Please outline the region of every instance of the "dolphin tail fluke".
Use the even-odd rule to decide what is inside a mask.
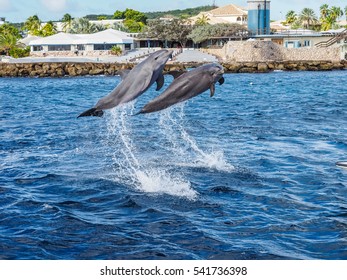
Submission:
[[[98,110],[97,108],[92,108],[80,114],[77,118],[81,117],[94,116],[98,117],[102,117],[104,113],[102,110]]]

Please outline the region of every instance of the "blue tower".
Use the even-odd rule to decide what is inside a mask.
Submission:
[[[248,3],[248,28],[252,35],[257,35],[270,34],[270,1],[264,0],[249,0]]]

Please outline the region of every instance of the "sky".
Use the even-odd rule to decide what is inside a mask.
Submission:
[[[0,0],[0,17],[5,17],[8,22],[24,22],[28,17],[37,14],[42,21],[55,20],[61,19],[65,13],[69,13],[73,17],[81,17],[90,14],[112,14],[117,10],[123,10],[130,8],[143,12],[158,11],[165,11],[173,9],[179,9],[190,8],[205,5],[212,5],[214,1],[217,6],[222,6],[232,4],[247,7],[247,0],[191,0],[187,1],[179,0],[127,0],[123,1],[117,0]],[[315,11],[317,16],[319,16],[319,7],[323,4],[329,4],[329,6],[337,6],[343,9],[347,6],[347,0],[293,0],[289,1],[283,0],[271,0],[271,20],[275,20],[284,19],[286,14],[289,10],[293,10],[298,13],[304,8],[311,8]]]

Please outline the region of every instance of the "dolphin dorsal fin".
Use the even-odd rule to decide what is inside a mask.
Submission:
[[[162,73],[161,73],[156,81],[157,85],[156,91],[160,90],[162,88],[164,84],[164,77]]]
[[[122,69],[124,70],[120,70],[116,73],[119,75],[120,75],[121,79],[124,80],[131,70],[129,69]]]
[[[210,97],[213,97],[215,92],[215,85],[213,82],[210,86]]]

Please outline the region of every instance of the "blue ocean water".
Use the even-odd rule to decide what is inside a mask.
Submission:
[[[35,78],[0,78],[0,259],[347,259],[347,170],[336,167],[335,162],[347,159],[347,108],[346,71],[327,72],[282,72],[263,74],[225,74],[225,85],[216,87],[216,95],[210,99],[208,91],[185,103],[157,113],[133,116],[144,104],[158,94],[153,87],[134,102],[107,112],[104,118],[75,118],[83,111],[94,105],[99,98],[107,94],[120,81],[119,77]],[[166,77],[166,86],[173,79]]]

